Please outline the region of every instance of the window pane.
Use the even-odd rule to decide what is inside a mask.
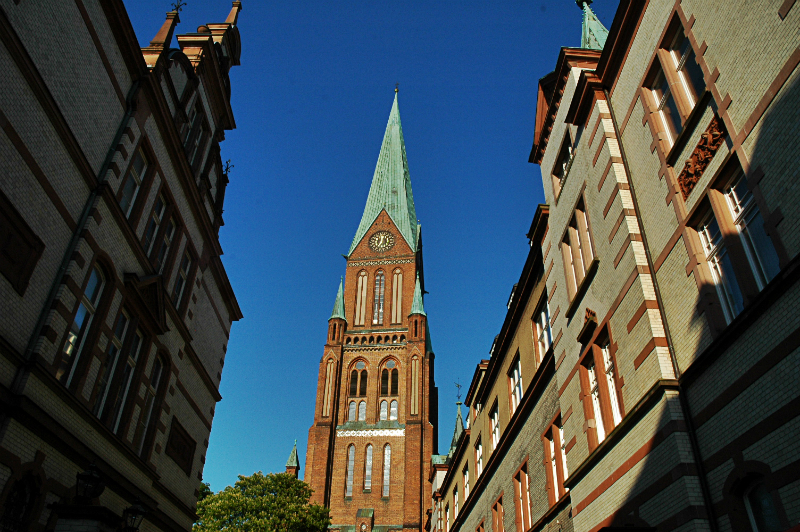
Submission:
[[[598,443],[602,442],[605,438],[605,430],[602,418],[602,413],[600,405],[600,394],[594,362],[586,368],[589,378],[593,408],[597,434]]]
[[[373,449],[372,445],[368,445],[366,450],[365,467],[365,474],[364,489],[367,490],[371,489],[372,463],[372,457]]]
[[[381,421],[389,419],[388,418],[388,405],[387,401],[382,401],[380,404],[380,419]]]
[[[764,220],[756,208],[742,225],[740,229],[748,245],[748,251],[752,252],[760,275],[762,277],[765,284],[774,278],[780,270],[778,257],[770,238],[764,229]]]
[[[398,418],[398,403],[395,399],[391,402],[390,409],[390,417],[389,415],[390,420],[397,420]]]
[[[356,396],[358,388],[358,371],[354,370],[351,373],[350,386],[349,396]]]
[[[348,421],[356,421],[356,405],[355,401],[351,401],[349,404],[348,415]]]
[[[610,398],[611,408],[615,427],[621,420],[621,416],[615,379],[615,370],[612,357],[611,359],[609,346],[607,345],[601,348],[605,366],[605,371]]]
[[[368,374],[366,370],[362,370],[360,377],[360,385],[359,396],[366,396],[367,390]]]
[[[381,373],[381,395],[388,395],[389,391],[389,373],[387,369],[383,369]]]
[[[746,500],[750,516],[754,524],[755,532],[781,532],[784,528],[780,523],[774,501],[770,492],[765,488],[763,483],[759,483],[749,491],[746,496]]]
[[[383,486],[382,497],[389,497],[390,478],[391,464],[391,447],[387,444],[384,449],[384,461],[383,482]]]
[[[365,401],[361,401],[358,406],[358,421],[365,421],[366,413],[366,403]]]
[[[347,477],[346,478],[346,496],[352,496],[353,478],[354,469],[355,449],[352,444],[348,449]]]
[[[398,391],[398,385],[399,373],[397,369],[393,369],[391,372],[391,395],[397,395]]]
[[[656,107],[662,117],[664,125],[670,137],[670,143],[674,142],[678,132],[682,129],[680,115],[669,85],[663,71],[659,70],[651,89],[655,98]]]

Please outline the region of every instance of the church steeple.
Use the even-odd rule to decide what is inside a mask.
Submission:
[[[299,474],[300,465],[297,450],[297,440],[295,440],[294,445],[289,458],[286,464],[286,473],[293,475],[296,479]]]
[[[398,106],[397,92],[396,92],[364,211],[360,223],[348,253],[349,257],[384,208],[413,252],[417,250],[417,221]]]
[[[346,320],[345,315],[344,301],[343,292],[343,281],[340,276],[340,283],[332,313],[329,319],[339,319]]]
[[[592,0],[576,0],[576,2],[583,12],[581,48],[598,50],[602,50],[605,44],[608,34],[608,30],[599,20],[596,15],[590,7]]]
[[[426,316],[424,308],[422,293],[419,276],[419,272],[417,272],[416,279],[415,287],[411,310],[409,315],[418,314]]]
[[[456,450],[460,437],[464,430],[464,426],[463,421],[461,410],[461,401],[457,401],[457,415],[453,438],[452,439],[450,448],[448,454],[448,458],[451,458],[454,454]]]

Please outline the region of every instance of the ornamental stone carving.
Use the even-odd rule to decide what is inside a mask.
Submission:
[[[377,437],[401,437],[405,435],[404,429],[367,429],[365,430],[337,430],[337,437],[368,437],[372,438]]]
[[[716,152],[722,144],[727,134],[723,122],[716,115],[712,120],[707,129],[702,135],[698,144],[685,164],[683,169],[678,177],[678,181],[684,200],[688,198],[689,195],[698,182],[713,158]]]

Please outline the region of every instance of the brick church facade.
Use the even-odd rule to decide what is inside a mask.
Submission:
[[[333,529],[342,532],[404,530],[422,531],[425,505],[430,493],[429,458],[436,450],[437,390],[434,383],[434,359],[423,301],[424,287],[421,230],[416,217],[396,93],[364,213],[347,256],[346,273],[337,294],[320,363],[314,423],[310,429],[304,479],[314,491],[313,501],[330,507]]]

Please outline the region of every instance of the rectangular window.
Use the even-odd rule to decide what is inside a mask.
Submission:
[[[536,355],[537,363],[541,363],[552,342],[552,334],[550,322],[549,306],[546,297],[533,317],[533,324],[534,338],[536,349]]]
[[[499,442],[500,430],[499,410],[496,401],[490,413],[491,430],[492,444],[492,451],[496,448]]]
[[[114,330],[102,372],[98,381],[97,390],[93,411],[94,415],[99,418],[102,416],[105,406],[109,390],[109,385],[116,371],[122,350],[131,328],[131,319],[127,311],[123,309],[120,313]]]
[[[177,309],[180,305],[183,295],[184,290],[187,284],[192,263],[192,259],[188,251],[185,251],[178,271],[173,290],[173,303]]]
[[[516,410],[522,400],[523,394],[521,375],[521,364],[519,354],[517,354],[516,359],[512,362],[510,372],[508,376],[510,399],[510,408],[512,415]]]
[[[483,469],[482,458],[483,451],[482,450],[482,446],[481,437],[479,433],[475,447],[476,476],[479,477],[482,473]]]
[[[670,54],[677,76],[680,80],[682,89],[686,92],[687,99],[692,109],[694,107],[706,89],[704,77],[702,70],[696,60],[696,56],[689,40],[685,35],[682,25],[679,24],[674,37],[669,47]]]
[[[614,360],[608,335],[604,333],[604,338],[599,344],[591,345],[585,355],[581,363],[581,384],[584,395],[584,412],[594,430],[589,432],[590,436],[590,446],[599,445],[621,421],[624,414],[617,385],[617,376]]]
[[[516,518],[517,532],[526,532],[531,526],[531,515],[529,481],[527,470],[527,461],[517,472],[514,477],[514,481],[516,508]]]
[[[163,363],[161,357],[156,357],[153,364],[148,381],[145,394],[145,402],[142,415],[140,415],[134,441],[134,447],[138,455],[142,456],[145,450],[145,438],[151,423],[156,398],[159,388],[163,370]]]
[[[492,519],[493,521],[492,532],[504,532],[504,517],[502,501],[502,496],[492,505]]]
[[[159,194],[157,198],[149,221],[146,228],[143,242],[143,246],[146,254],[149,256],[152,250],[154,244],[165,213],[167,204],[162,194]]]
[[[86,337],[91,326],[104,288],[104,278],[99,268],[94,267],[91,271],[76,311],[67,333],[59,365],[56,371],[56,378],[61,380],[68,387],[71,383],[77,366],[78,360],[83,350]]]
[[[552,507],[568,490],[564,486],[564,481],[568,475],[566,464],[566,446],[563,441],[563,430],[561,426],[560,418],[557,418],[555,423],[551,425],[545,433],[543,438],[545,449],[545,455],[548,462],[547,477],[548,499]]]
[[[734,272],[734,266],[725,244],[719,225],[713,211],[701,222],[697,229],[716,288],[722,305],[726,320],[730,323],[737,314],[743,309],[744,303],[743,296]]]
[[[469,496],[470,487],[469,480],[469,473],[468,464],[466,464],[463,470],[464,495],[464,499],[467,500]]]
[[[591,398],[598,444],[604,440],[606,434],[603,420],[601,404],[602,399],[601,398],[600,388],[595,365],[594,360],[592,360],[585,366],[588,374]]]
[[[455,486],[453,491],[454,511],[454,519],[457,518],[459,511],[459,499],[458,486]]]
[[[446,531],[449,532],[450,528],[450,508],[448,503],[445,508],[445,509]]]
[[[121,184],[121,191],[119,197],[119,203],[123,213],[127,217],[129,217],[141,186],[148,165],[148,161],[142,149],[140,148],[134,152],[134,157],[131,165]]]
[[[144,342],[144,336],[141,330],[137,329],[133,338],[126,358],[123,362],[122,379],[114,399],[111,418],[112,424],[112,430],[122,437],[121,431],[125,428],[122,417],[124,412],[124,408],[128,400],[130,390],[132,386],[133,377],[140,354],[141,349]]]
[[[176,223],[174,218],[170,218],[164,231],[164,233],[160,243],[160,247],[156,259],[156,271],[162,273],[168,257],[168,253],[174,238],[176,230]]]
[[[594,252],[589,231],[588,220],[582,199],[578,204],[566,230],[561,246],[567,281],[567,287],[570,300],[574,298],[583,281],[594,258]]]

